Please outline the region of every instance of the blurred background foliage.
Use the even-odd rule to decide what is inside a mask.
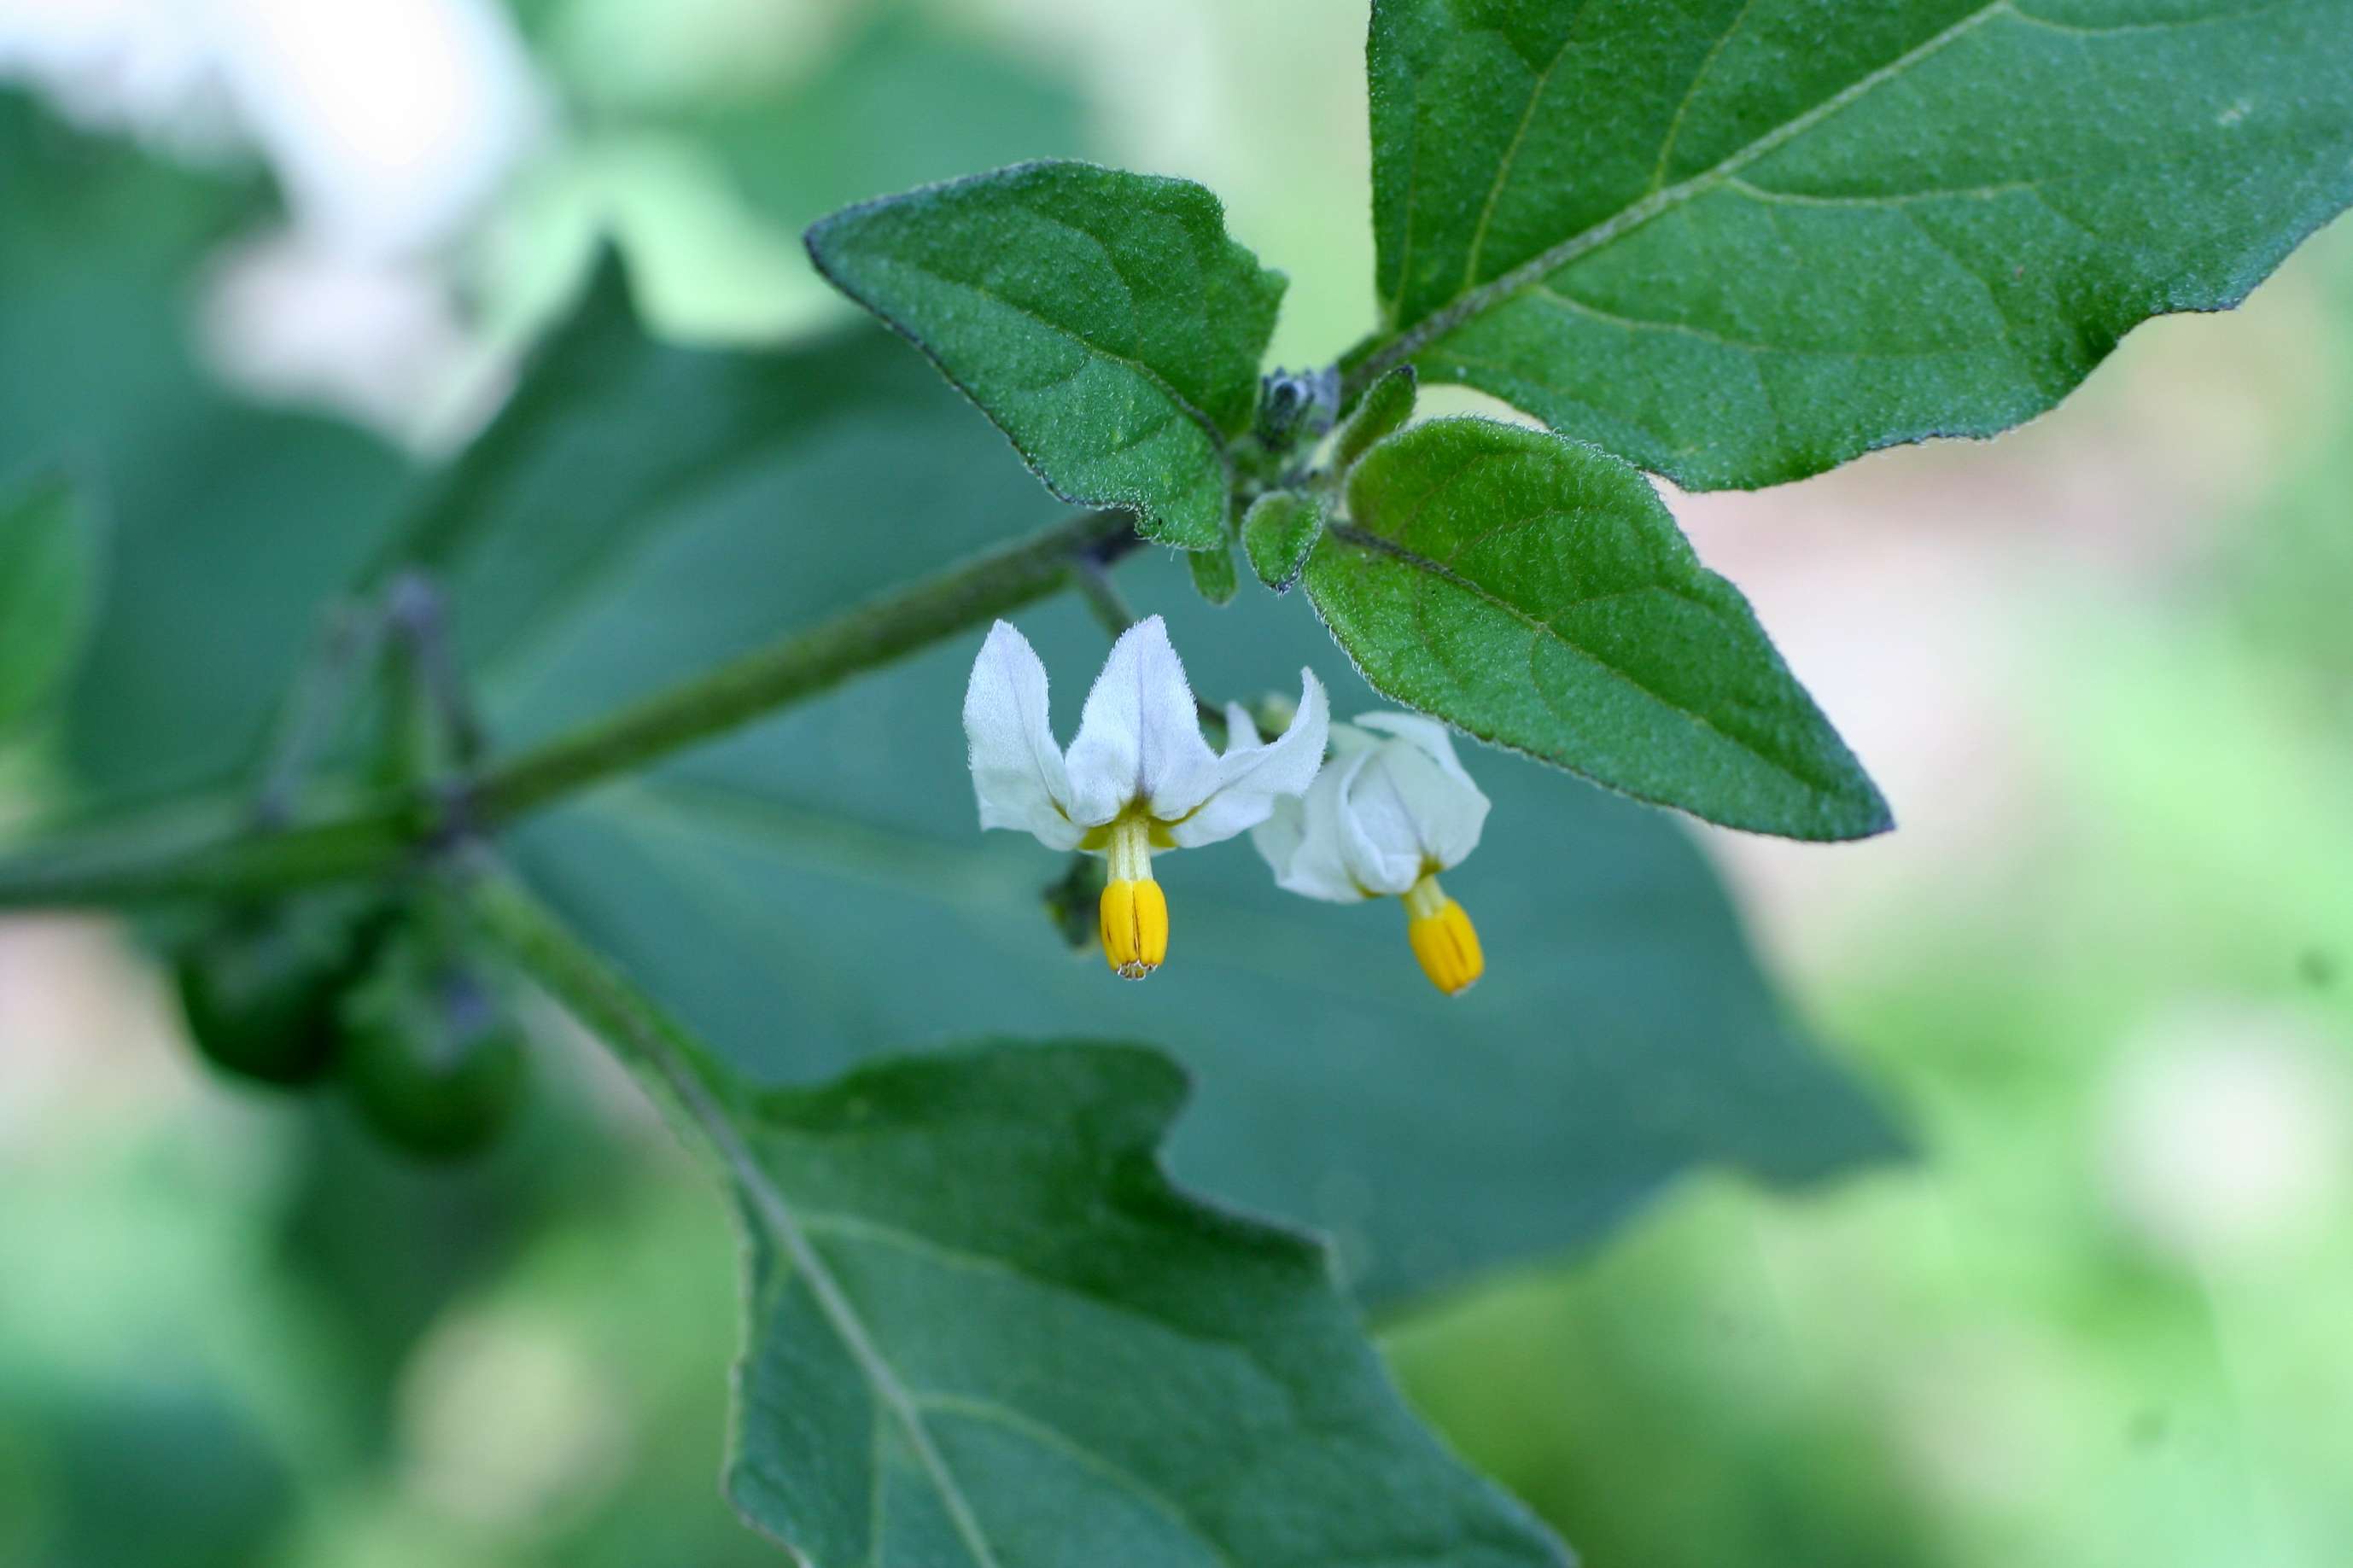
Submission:
[[[1834,851],[1705,834],[1799,1009],[1915,1131],[1918,1161],[1795,1197],[1718,1177],[1682,1184],[1596,1253],[1439,1301],[1383,1325],[1409,1392],[1465,1452],[1540,1508],[1598,1568],[2319,1567],[2353,1561],[2353,234],[2339,225],[2234,315],[2149,326],[2061,413],[1999,444],[1893,452],[1798,488],[1676,500],[1704,556],[1741,584],[1898,805],[1894,838]],[[141,483],[186,489],[221,382],[290,408],[272,446],[318,445],[322,517],[390,500],[347,489],[360,438],[301,407],[359,418],[386,444],[445,449],[494,404],[515,352],[578,283],[601,231],[617,232],[649,313],[681,339],[743,342],[818,325],[841,312],[799,258],[797,226],[839,203],[1028,155],[1069,153],[1204,180],[1228,200],[1234,231],[1295,279],[1276,357],[1327,360],[1370,319],[1359,2],[1144,1],[543,0],[463,12],[495,122],[438,121],[484,163],[468,202],[402,201],[394,177],[359,216],[266,133],[287,213],[260,188],[200,69],[161,47],[107,50],[105,26],[167,38],[166,6],[0,0],[0,65],[97,123],[131,120],[191,163],[106,205],[38,203],[0,165],[0,277],[43,303],[10,313],[0,355],[45,371],[0,416],[0,457],[99,436],[142,443]],[[334,1102],[289,1109],[204,1080],[142,967],[98,923],[33,920],[0,927],[0,1563],[58,1568],[773,1563],[716,1495],[734,1294],[733,1241],[705,1182],[589,1048],[550,1065],[525,1133],[475,1172],[423,1174],[375,1150]],[[163,312],[192,357],[129,384],[107,358]],[[9,812],[38,812],[48,780],[26,753],[0,764]],[[239,656],[190,584],[188,645],[212,660]],[[307,571],[340,575],[337,531],[291,541]]]

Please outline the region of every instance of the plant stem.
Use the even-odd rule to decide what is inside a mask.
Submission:
[[[750,653],[490,769],[470,794],[475,825],[495,827],[596,781],[630,771],[828,689],[849,677],[1058,590],[1091,568],[1133,531],[1124,513],[1095,512],[1078,518],[835,617],[809,630]]]
[[[572,933],[564,921],[501,868],[492,867],[471,880],[464,906],[477,926],[544,992],[640,1075],[667,1091],[670,1102],[707,1138],[726,1121],[719,1108],[736,1100],[743,1090],[730,1074],[605,960]]]
[[[0,908],[111,906],[192,896],[252,895],[380,874],[458,833],[491,831],[572,794],[827,691],[859,673],[1069,586],[1074,574],[1116,558],[1139,542],[1126,513],[1091,511],[1072,518],[758,649],[491,767],[445,798],[417,791],[317,825],[276,832],[213,828],[209,833],[120,834],[42,847],[0,863]]]
[[[385,806],[315,826],[279,831],[245,828],[193,835],[185,831],[107,833],[35,849],[0,863],[0,908],[108,907],[195,896],[236,898],[382,873],[409,856],[430,837],[430,820],[417,811]]]

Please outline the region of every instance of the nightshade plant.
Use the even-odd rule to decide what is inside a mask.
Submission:
[[[1677,1172],[1707,1161],[1795,1181],[1893,1152],[1872,1109],[1791,1037],[1704,869],[1664,817],[1560,774],[1735,828],[1824,841],[1884,831],[1889,808],[1731,584],[1698,563],[1654,486],[1763,487],[1930,435],[1993,435],[2052,405],[2147,316],[2232,305],[2353,195],[2353,34],[2341,0],[1378,0],[1368,37],[1378,322],[1327,368],[1270,374],[1262,361],[1283,291],[1198,184],[1067,162],[1031,163],[850,207],[809,231],[816,266],[922,352],[1076,514],[1038,526],[1038,489],[915,355],[871,328],[759,353],[685,351],[644,337],[608,262],[489,429],[439,473],[418,474],[352,430],[234,405],[179,359],[158,273],[115,243],[135,218],[185,267],[227,221],[195,181],[0,111],[0,722],[38,707],[100,604],[55,731],[79,819],[0,863],[0,905],[140,908],[183,959],[205,1047],[232,1068],[375,1097],[371,1121],[446,1153],[493,1138],[519,1082],[503,998],[524,979],[638,1068],[728,1186],[747,1237],[746,1332],[726,1489],[749,1524],[818,1565],[1552,1563],[1566,1549],[1414,1421],[1364,1340],[1357,1313],[1590,1239]],[[1140,988],[1113,985],[1092,952],[1104,909],[1146,962],[1134,861],[1074,860],[1037,919],[1038,852],[979,836],[955,713],[990,664],[1091,668],[1102,636],[1044,602],[1069,589],[1138,652],[1116,570],[1148,591],[1225,713],[1225,757],[1256,741],[1251,702],[1305,663],[1356,712],[1387,702],[1400,768],[1460,763],[1443,728],[1558,770],[1472,751],[1491,850],[1473,864],[1491,973],[1465,997],[1437,997],[1357,912],[1292,898],[1246,850],[1186,861],[1187,959]],[[1324,699],[1310,679],[1278,783],[1228,821],[1304,892],[1415,894],[1459,853],[1468,807],[1366,827],[1367,731],[1346,732],[1315,794]],[[1019,825],[1076,849],[1153,795],[1142,759],[1062,783],[1122,785],[1109,810],[1034,812]],[[1445,381],[1500,396],[1543,426],[1411,416],[1419,386]],[[1016,733],[1050,737],[1041,679]],[[1176,809],[1131,819],[1181,843]],[[1315,847],[1354,823],[1356,861]],[[131,331],[130,361],[79,352]]]

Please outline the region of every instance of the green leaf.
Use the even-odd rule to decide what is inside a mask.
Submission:
[[[79,656],[91,623],[99,584],[95,521],[70,484],[50,479],[0,497],[0,735],[48,700]]]
[[[1355,468],[1346,489],[1351,521],[1328,528],[1304,574],[1310,596],[1335,637],[1374,688],[1487,741],[1523,751],[1645,801],[1677,807],[1725,826],[1805,839],[1850,839],[1886,830],[1893,823],[1876,787],[1785,666],[1737,589],[1700,564],[1648,479],[1609,455],[1535,430],[1460,417],[1423,425],[1378,445]]]
[[[1266,586],[1281,595],[1295,584],[1324,526],[1326,504],[1320,493],[1277,490],[1261,495],[1246,512],[1241,530],[1242,543],[1256,574]]]
[[[2181,0],[1912,0],[1840,8],[1808,0],[1376,0],[1369,45],[1381,334],[1360,350],[1356,379],[1409,359],[1429,378],[1476,386],[1691,488],[1758,487],[1816,473],[1870,449],[1936,436],[1995,434],[2054,405],[2143,318],[2235,305],[2302,238],[2353,200],[2353,35],[2340,0],[2199,5]]]
[[[1186,1094],[1183,1075],[1156,1053],[1098,1044],[987,1047],[874,1064],[825,1088],[767,1093],[739,1117],[733,1170],[749,1249],[749,1342],[741,1364],[729,1494],[746,1518],[822,1568],[873,1563],[1018,1568],[1032,1564],[1445,1563],[1469,1568],[1567,1561],[1521,1507],[1451,1459],[1414,1419],[1391,1386],[1314,1242],[1213,1209],[1170,1186],[1157,1151]]]
[[[1412,365],[1402,365],[1385,374],[1374,383],[1351,416],[1335,435],[1331,462],[1334,470],[1344,475],[1375,445],[1398,429],[1412,416],[1417,395],[1417,376]]]
[[[1050,490],[1071,503],[1136,510],[1148,535],[1187,550],[1212,549],[1229,536],[1232,473],[1225,444],[1249,430],[1283,280],[1226,235],[1218,200],[1199,185],[1071,163],[1033,163],[852,207],[816,224],[807,236],[812,258],[828,279],[913,341],[1001,428]]]
[[[1215,605],[1223,605],[1231,602],[1239,591],[1239,578],[1230,549],[1222,547],[1208,551],[1189,552],[1186,557],[1195,587],[1206,603]]]

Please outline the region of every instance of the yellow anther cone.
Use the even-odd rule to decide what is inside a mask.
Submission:
[[[1100,902],[1100,931],[1108,964],[1124,979],[1142,979],[1166,961],[1169,921],[1165,895],[1156,880],[1148,879],[1109,881]]]
[[[1424,876],[1403,898],[1409,915],[1409,937],[1413,952],[1429,979],[1443,993],[1451,996],[1468,988],[1483,974],[1483,956],[1476,931],[1465,910],[1440,889],[1434,876]]]

